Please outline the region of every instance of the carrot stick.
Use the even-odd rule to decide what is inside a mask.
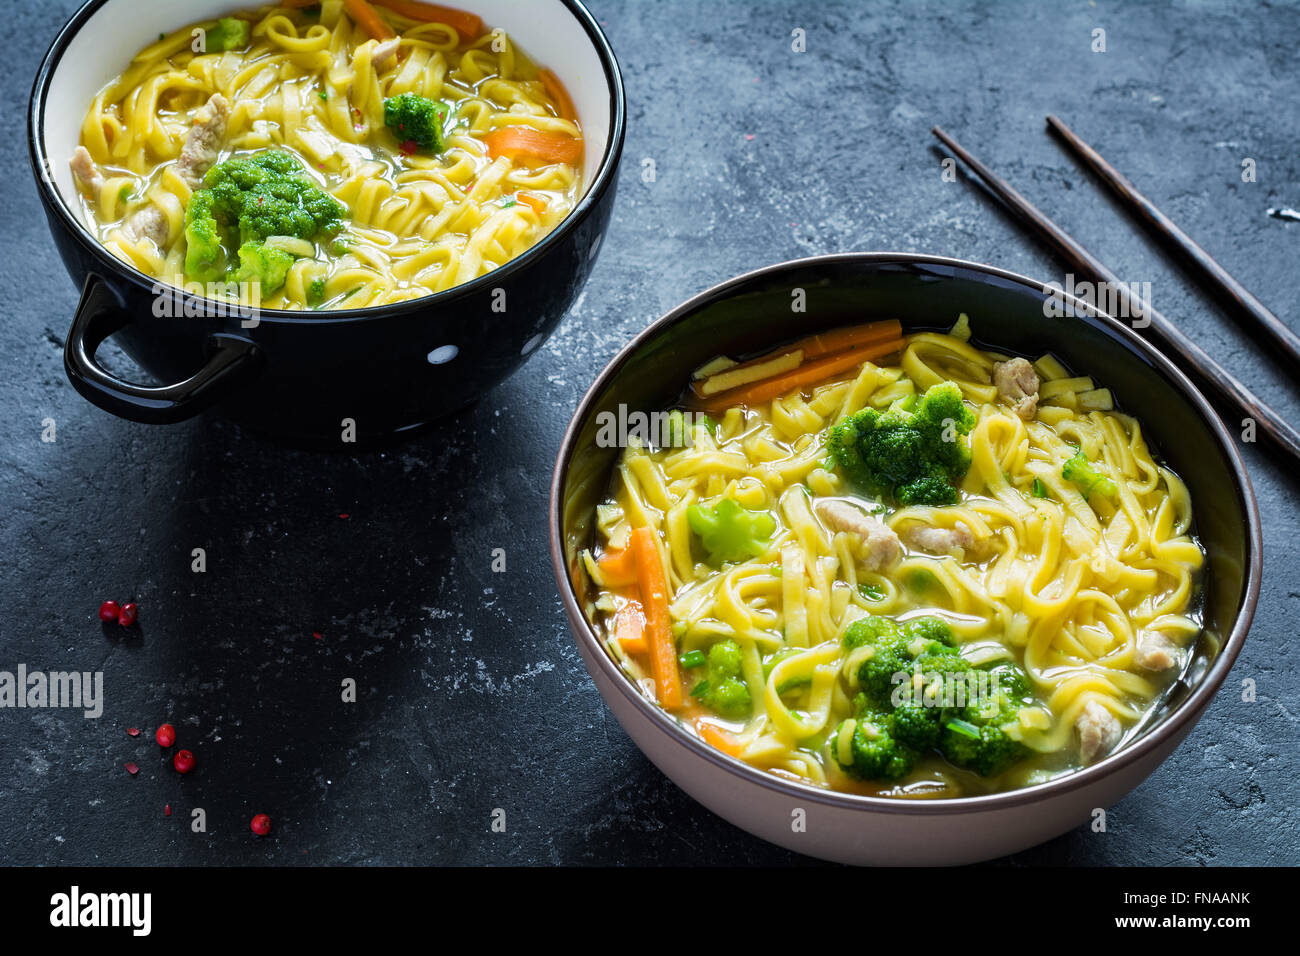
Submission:
[[[632,531],[630,547],[636,555],[642,601],[646,617],[646,639],[659,702],[667,710],[675,710],[683,704],[683,697],[676,657],[676,648],[670,630],[667,584],[656,543],[654,531],[648,527],[639,527]]]
[[[596,564],[600,571],[606,586],[611,588],[620,587],[637,582],[638,578],[635,553],[630,546],[619,551],[606,553]]]
[[[514,126],[500,128],[488,134],[484,139],[491,157],[507,156],[511,158],[526,157],[553,163],[577,163],[583,155],[583,141],[569,136],[545,132],[525,127]]]
[[[902,335],[901,324],[896,320],[884,320],[857,326],[829,331],[805,338],[788,346],[783,350],[803,349],[806,360],[832,354],[867,345],[900,339]]]
[[[704,741],[713,747],[733,757],[739,757],[742,747],[735,735],[712,723],[705,720],[697,720],[695,724],[697,732]]]
[[[554,72],[549,69],[540,69],[539,77],[547,93],[555,103],[558,115],[563,119],[573,121],[577,119],[577,113],[572,101],[566,89]]]
[[[629,601],[616,612],[614,624],[615,636],[624,652],[630,655],[642,655],[647,653],[649,648],[645,638],[645,618],[640,604],[634,601]]]
[[[519,202],[527,205],[535,211],[540,214],[544,213],[547,207],[546,198],[523,192],[516,193]]]
[[[778,348],[754,359],[719,370],[715,375],[727,374],[731,376],[798,352],[802,352],[802,361],[806,362],[823,356],[844,352],[901,338],[901,324],[896,320],[886,320],[853,327],[840,329],[811,336]],[[703,389],[713,376],[708,376],[692,383],[691,388],[698,399],[705,399],[709,396]]]
[[[835,375],[850,370],[866,361],[879,359],[902,350],[904,342],[898,339],[830,355],[801,365],[791,372],[716,394],[696,404],[705,412],[719,412],[738,405],[753,406],[779,397],[796,389],[808,389]]]
[[[353,21],[364,29],[374,38],[379,40],[388,39],[395,35],[393,31],[374,9],[367,0],[344,0],[344,7]]]
[[[901,324],[896,320],[884,320],[863,325],[820,333],[772,350],[758,357],[739,364],[728,366],[718,372],[736,372],[760,365],[796,351],[802,351],[804,361],[865,346],[902,338]],[[702,385],[708,376],[696,384]]]
[[[479,16],[454,8],[409,0],[370,0],[375,4],[387,8],[400,15],[416,21],[442,23],[452,27],[463,38],[477,38],[483,31],[483,21]]]

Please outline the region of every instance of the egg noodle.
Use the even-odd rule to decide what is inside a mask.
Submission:
[[[398,36],[399,52],[377,67],[373,58],[379,43],[351,22],[340,0],[323,0],[318,14],[289,5],[264,7],[241,15],[252,18],[251,45],[245,50],[201,54],[193,52],[194,30],[186,26],[146,48],[96,96],[83,122],[81,142],[104,175],[98,196],[81,196],[89,222],[109,250],[144,273],[184,287],[184,215],[192,190],[174,168],[197,112],[218,92],[231,103],[221,157],[276,147],[293,153],[346,209],[345,255],[327,256],[322,249],[295,262],[283,287],[262,298],[262,306],[292,309],[308,308],[307,285],[324,278],[327,306],[360,307],[400,301],[443,290],[482,275],[521,254],[550,232],[574,207],[580,192],[580,166],[563,163],[529,164],[503,156],[492,159],[482,137],[497,128],[515,126],[581,137],[576,118],[549,93],[536,68],[502,30],[467,39],[446,23],[413,21],[384,8],[375,9]],[[384,123],[384,99],[404,92],[441,100],[451,105],[447,148],[442,155],[407,154]],[[165,213],[168,237],[162,244],[130,235],[120,227],[135,209],[153,202]]]
[[[1191,608],[1203,551],[1191,535],[1192,508],[1184,482],[1153,459],[1137,420],[1114,409],[1109,392],[1084,377],[1073,377],[1050,355],[1033,364],[1042,382],[1038,414],[1026,422],[999,400],[991,372],[1001,357],[947,333],[908,335],[897,365],[864,364],[848,376],[750,408],[732,407],[722,414],[715,430],[696,424],[689,448],[627,447],[618,465],[612,497],[597,510],[602,550],[610,554],[625,546],[632,528],[653,528],[667,577],[670,615],[682,654],[730,638],[742,649],[741,674],[755,707],[746,721],[721,721],[688,701],[678,718],[698,731],[709,723],[729,730],[740,760],[804,782],[857,792],[920,796],[953,796],[1025,785],[1079,766],[1074,723],[1092,700],[1130,729],[1173,676],[1142,671],[1135,663],[1136,643],[1145,631],[1159,632],[1183,649],[1201,629]],[[997,779],[986,780],[932,756],[896,786],[851,781],[832,758],[836,726],[852,716],[862,650],[845,650],[840,637],[850,623],[867,615],[939,614],[950,623],[965,658],[973,664],[1008,658],[1025,668],[1043,706],[1026,708],[1007,731],[1034,754]],[[953,507],[899,507],[881,519],[906,542],[909,525],[971,529],[975,544],[960,557],[906,549],[898,563],[879,571],[863,570],[850,535],[823,527],[813,507],[816,499],[853,494],[837,471],[827,469],[826,435],[833,424],[864,407],[883,409],[944,380],[957,383],[977,422],[968,436],[973,459]],[[762,555],[718,569],[694,557],[687,509],[727,497],[750,510],[770,510],[778,524]],[[615,589],[603,588],[596,606],[606,614],[609,651],[650,697],[655,689],[646,663],[614,640],[613,618],[622,600]],[[1117,494],[1086,497],[1062,475],[1063,465],[1079,449],[1116,483]],[[585,565],[600,588],[597,555],[586,554]]]

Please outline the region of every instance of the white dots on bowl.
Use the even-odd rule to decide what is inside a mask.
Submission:
[[[434,349],[428,353],[427,359],[430,364],[437,365],[445,364],[453,360],[458,354],[459,350],[457,346],[453,345],[445,345]]]
[[[544,336],[539,333],[530,338],[523,346],[521,351],[521,355],[527,355],[538,348],[542,343]]]

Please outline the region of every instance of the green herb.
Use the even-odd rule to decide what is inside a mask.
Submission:
[[[708,692],[709,686],[709,682],[706,680],[702,680],[691,690],[691,696],[697,698],[701,698]]]
[[[777,690],[778,695],[783,695],[793,690],[811,685],[812,681],[811,675],[803,675],[790,678],[778,685]]]
[[[947,729],[972,739],[978,740],[980,736],[979,728],[967,721],[958,719],[947,723]]]
[[[938,583],[937,580],[932,572],[922,569],[912,571],[906,578],[906,583],[908,588],[915,593],[922,594]]]
[[[306,296],[308,304],[314,306],[319,304],[325,299],[325,291],[326,285],[324,277],[317,277],[311,281],[306,291]]]
[[[1047,488],[1044,483],[1037,477],[1033,479],[1032,493],[1035,498],[1041,498],[1045,499],[1049,497],[1049,493]]]
[[[124,203],[130,200],[133,194],[130,186],[124,185],[119,191],[118,195],[119,201]]]
[[[706,662],[706,656],[703,651],[696,649],[679,656],[679,661],[681,666],[687,669],[697,668],[703,666]]]
[[[324,90],[320,90],[318,93],[319,100],[326,101],[328,100],[328,92]]]
[[[876,585],[863,583],[858,585],[858,589],[861,595],[869,600],[876,601],[880,601],[884,599],[885,593],[883,589]]]

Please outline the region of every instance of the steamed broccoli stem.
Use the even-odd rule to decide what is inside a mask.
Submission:
[[[213,213],[212,194],[203,190],[194,194],[186,210],[184,231],[186,240],[185,273],[188,277],[203,282],[214,282],[226,276],[227,256],[222,243],[221,231]]]
[[[734,640],[723,640],[714,644],[709,650],[707,656],[707,676],[691,693],[707,707],[719,715],[731,719],[747,718],[752,710],[752,699],[748,687],[741,676],[742,656],[740,646]]]
[[[207,30],[204,39],[204,52],[209,53],[241,49],[249,45],[251,34],[251,25],[248,21],[232,17],[224,17],[219,19],[216,26]]]
[[[1093,492],[1112,497],[1116,492],[1116,487],[1113,481],[1099,472],[1088,460],[1081,449],[1076,449],[1076,453],[1066,461],[1062,469],[1062,477],[1076,485],[1085,498],[1089,498]]]
[[[287,274],[295,259],[292,254],[282,249],[268,246],[258,241],[250,241],[241,245],[238,250],[240,265],[232,274],[231,278],[237,282],[258,282],[261,293],[265,294],[277,290],[284,284]]]
[[[948,505],[957,503],[958,495],[953,483],[961,479],[970,466],[971,454],[966,436],[975,425],[975,415],[964,403],[960,389],[952,382],[942,382],[931,387],[908,409],[899,404],[885,412],[868,407],[840,421],[830,431],[827,444],[831,459],[850,481],[878,496],[893,498],[900,505]]]
[[[776,530],[776,520],[767,511],[752,511],[744,508],[731,498],[722,498],[714,505],[691,505],[687,510],[688,525],[700,539],[709,556],[709,561],[716,566],[729,562],[738,562],[762,555],[767,547],[766,543]]]
[[[384,103],[384,123],[400,141],[413,143],[422,150],[439,154],[445,150],[443,124],[450,111],[446,103],[407,92],[387,99]]]

